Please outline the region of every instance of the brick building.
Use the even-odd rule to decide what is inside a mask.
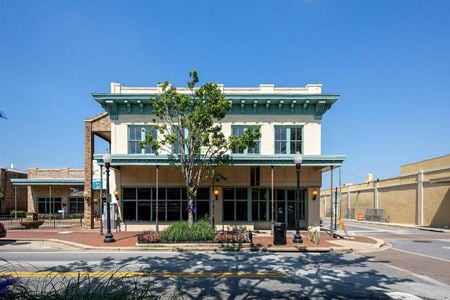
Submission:
[[[64,209],[66,214],[80,214],[84,213],[84,199],[83,195],[84,191],[84,169],[72,169],[68,168],[56,169],[45,169],[33,168],[28,170],[28,178],[24,179],[13,179],[12,181],[15,186],[26,189],[26,195],[27,211],[36,212],[40,214],[52,214]]]
[[[13,168],[0,168],[0,214],[5,215],[11,213],[9,212],[16,209],[19,210],[27,210],[27,191],[26,187],[17,187],[15,188],[10,179],[27,178],[27,173],[22,171],[16,170]]]

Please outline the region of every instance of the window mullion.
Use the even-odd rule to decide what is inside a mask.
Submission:
[[[291,128],[286,128],[286,154],[291,154]]]

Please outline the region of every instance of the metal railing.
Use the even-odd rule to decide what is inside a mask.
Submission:
[[[50,215],[39,215],[38,220],[41,220],[45,222],[38,228],[55,228],[76,227],[81,227],[83,218],[82,217],[72,218],[66,218],[62,219],[55,214],[54,218]],[[17,221],[14,216],[6,215],[0,215],[0,223],[3,223],[7,231],[8,230],[16,230],[25,228],[19,223],[28,219],[25,217],[17,217]]]

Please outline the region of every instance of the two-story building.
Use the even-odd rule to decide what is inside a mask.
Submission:
[[[240,135],[247,126],[260,126],[261,137],[254,148],[242,150],[238,153],[229,153],[229,164],[217,170],[224,177],[214,182],[210,179],[203,181],[197,196],[195,219],[214,217],[216,228],[240,226],[257,229],[269,229],[273,221],[286,222],[291,229],[295,225],[294,205],[296,197],[296,171],[293,159],[297,151],[303,155],[301,170],[301,188],[299,208],[300,227],[304,228],[311,223],[319,223],[319,193],[323,171],[342,164],[345,157],[341,155],[321,155],[321,120],[324,114],[337,101],[339,94],[322,94],[322,84],[310,84],[303,87],[276,87],[271,84],[263,84],[257,87],[241,88],[219,86],[232,106],[228,114],[221,122],[225,136]],[[86,224],[92,223],[93,199],[99,197],[92,189],[92,158],[103,164],[102,153],[93,153],[93,135],[99,135],[111,143],[111,197],[116,206],[124,230],[154,229],[157,214],[162,227],[175,221],[187,219],[187,196],[181,173],[174,168],[178,158],[170,148],[154,153],[150,147],[142,149],[140,143],[148,132],[159,138],[153,122],[152,102],[157,94],[162,92],[160,87],[128,87],[112,82],[110,94],[93,94],[93,98],[103,107],[106,113],[85,121],[86,131],[85,193],[87,192],[85,207]],[[187,88],[177,88],[180,93],[191,93]]]

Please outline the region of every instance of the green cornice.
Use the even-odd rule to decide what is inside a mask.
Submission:
[[[111,166],[128,166],[151,165],[162,165],[160,166],[176,165],[180,159],[175,155],[164,155],[142,154],[111,154]],[[230,155],[225,165],[240,166],[295,166],[292,155]],[[327,167],[332,166],[334,167],[341,166],[345,159],[345,155],[304,155],[302,165],[307,166]],[[103,154],[95,154],[94,157],[99,164],[103,164]]]
[[[83,186],[84,184],[84,179],[82,178],[31,178],[27,179],[10,179],[13,184],[13,185],[28,186],[51,185],[55,185],[75,186]]]
[[[226,97],[232,104],[232,108],[228,114],[261,115],[267,114],[272,115],[313,115],[315,119],[320,120],[325,112],[336,102],[339,96],[338,94],[290,94],[278,95],[257,93],[259,94],[238,94],[226,95]],[[96,93],[91,95],[105,110],[110,116],[111,120],[116,120],[120,114],[152,114],[152,103],[155,98],[156,94],[98,94]]]

